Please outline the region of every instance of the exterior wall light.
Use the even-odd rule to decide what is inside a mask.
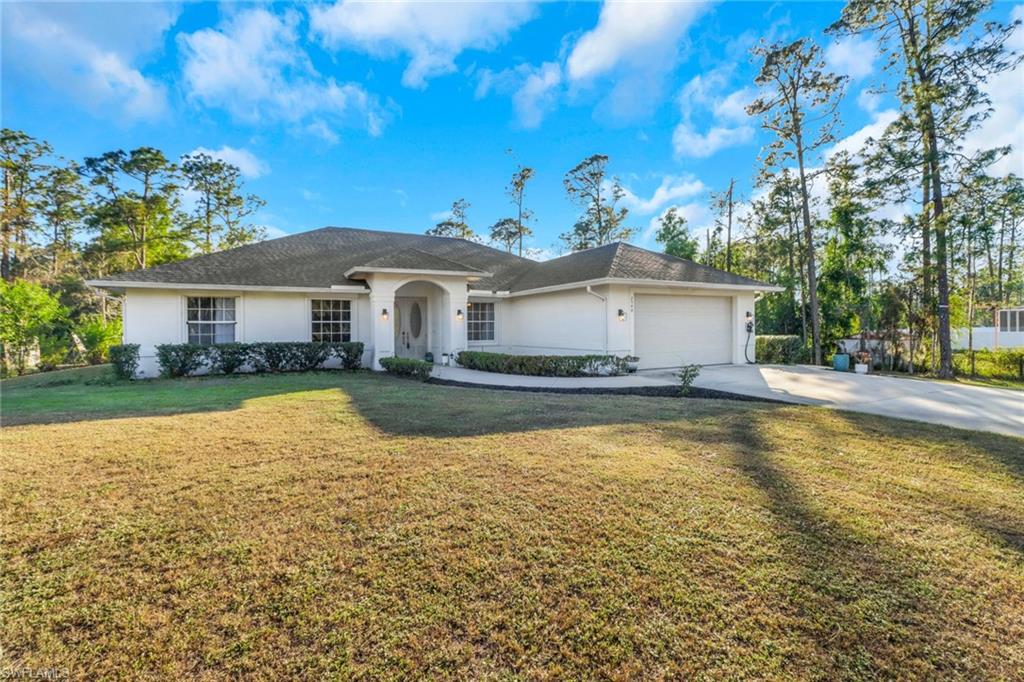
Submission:
[[[463,320],[464,314],[463,316],[463,311],[459,308],[456,313],[456,319],[460,321]]]
[[[624,310],[619,308],[617,314],[619,322],[620,321],[624,321],[626,318],[626,314]]]
[[[388,320],[389,315],[387,307],[382,309],[381,318],[383,320]]]

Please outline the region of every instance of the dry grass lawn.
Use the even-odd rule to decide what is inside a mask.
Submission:
[[[54,669],[79,679],[144,678],[580,679],[781,678],[1020,679],[1024,674],[1024,440],[815,408],[709,400],[511,393],[424,385],[369,374],[321,373],[100,385],[4,382],[0,482],[0,672]]]

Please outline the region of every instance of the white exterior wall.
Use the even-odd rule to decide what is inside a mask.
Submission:
[[[1024,331],[1011,332],[1007,331],[999,331],[997,336],[995,327],[973,327],[973,349],[1003,349],[1024,347]],[[953,329],[952,334],[952,348],[959,350],[968,348],[969,334],[968,329]]]
[[[501,329],[495,346],[480,349],[529,355],[570,355],[604,353],[606,326],[604,322],[606,303],[582,289],[503,299],[496,308],[496,327]]]
[[[754,292],[732,290],[647,288],[622,285],[593,286],[590,294],[583,288],[525,296],[511,297],[474,296],[471,300],[495,302],[495,341],[467,344],[465,317],[469,298],[464,277],[416,277],[377,273],[368,279],[372,289],[370,294],[132,289],[126,291],[124,313],[124,343],[140,343],[140,372],[145,376],[157,376],[155,344],[186,342],[185,300],[187,296],[236,296],[237,342],[282,341],[308,341],[311,337],[310,299],[335,298],[352,300],[352,340],[365,344],[364,365],[379,369],[379,358],[394,355],[394,321],[380,317],[384,307],[393,315],[395,295],[422,295],[428,297],[428,347],[438,362],[442,354],[468,348],[520,354],[635,354],[635,295],[639,293],[678,296],[729,296],[732,300],[732,362],[744,364],[745,312],[754,312]],[[754,338],[750,338],[749,357],[754,360]],[[456,310],[463,310],[463,320],[457,319]],[[618,311],[622,309],[625,319],[620,321]]]
[[[125,294],[123,339],[125,343],[140,343],[140,374],[148,378],[159,375],[155,346],[168,343],[183,343],[187,342],[186,319],[186,297],[192,296],[236,297],[236,318],[235,341],[244,343],[283,341],[311,341],[311,298],[345,299],[352,301],[352,325],[351,340],[364,342],[364,363],[373,355],[372,341],[367,333],[369,326],[368,295],[352,294],[316,293],[128,289]]]

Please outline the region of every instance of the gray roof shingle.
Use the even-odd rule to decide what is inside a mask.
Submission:
[[[472,284],[472,289],[514,292],[606,278],[637,279],[751,286],[766,286],[751,279],[619,242],[540,262],[531,260],[463,239],[349,228],[327,227],[140,270],[108,276],[105,281],[180,284],[328,288],[334,285],[364,285],[363,281],[345,278],[344,273],[359,267],[479,272],[486,276]]]

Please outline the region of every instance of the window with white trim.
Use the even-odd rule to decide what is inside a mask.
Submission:
[[[491,302],[484,303],[470,302],[467,306],[467,337],[470,342],[494,341],[495,336],[495,304]]]
[[[312,342],[348,342],[351,338],[351,301],[347,300],[327,299],[311,299],[312,333]]]
[[[1009,310],[1003,310],[999,311],[999,330],[1003,332],[1009,332],[1024,331],[1024,309],[1013,309]]]
[[[187,327],[188,343],[205,345],[212,344],[231,343],[235,342],[236,314],[236,299],[232,297],[187,297]]]

